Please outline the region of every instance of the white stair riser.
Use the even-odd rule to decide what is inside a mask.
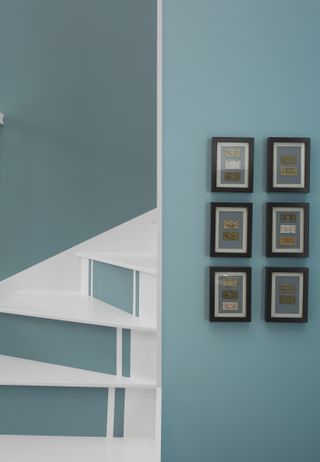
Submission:
[[[157,277],[149,274],[140,273],[139,282],[139,314],[142,319],[149,322],[154,325],[157,325]]]
[[[131,377],[157,381],[157,337],[153,333],[132,331],[131,334]]]

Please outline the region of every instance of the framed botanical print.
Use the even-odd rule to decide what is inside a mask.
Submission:
[[[211,257],[219,256],[230,257],[251,257],[252,223],[252,203],[211,203]]]
[[[310,188],[310,138],[268,138],[267,149],[267,190],[270,192],[309,192]]]
[[[212,192],[253,192],[254,141],[254,138],[213,137],[212,140]]]
[[[309,204],[305,203],[267,203],[267,228],[266,255],[273,257],[307,257],[309,253]]]
[[[251,268],[247,267],[210,267],[210,322],[217,322],[227,321],[236,322],[251,322]]]
[[[266,303],[265,320],[268,322],[307,322],[308,298],[308,268],[272,268],[268,267],[266,270]]]

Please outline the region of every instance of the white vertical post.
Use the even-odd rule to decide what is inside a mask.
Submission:
[[[122,328],[117,328],[116,331],[116,375],[119,377],[121,377],[123,373],[122,366],[122,341],[123,333]]]
[[[114,435],[114,422],[115,402],[115,388],[110,388],[108,389],[108,393],[107,422],[107,427],[106,436],[109,437],[113,437]]]
[[[158,386],[161,387],[162,381],[162,333],[161,335],[162,329],[162,225],[163,205],[162,201],[163,193],[163,124],[163,0],[157,0],[157,198],[158,220],[157,249],[157,344],[158,342],[157,349],[158,355],[157,364],[158,368],[157,379]]]
[[[136,284],[137,278],[136,271],[133,271],[133,315],[136,316],[137,316],[137,312],[136,295]]]
[[[81,258],[81,293],[89,295],[89,275],[90,274],[89,270],[90,264],[90,260],[87,258]]]
[[[155,423],[155,440],[157,452],[159,454],[161,454],[161,436],[162,416],[162,390],[161,388],[157,388],[156,393],[156,402]],[[159,461],[160,462],[160,458]]]
[[[93,264],[93,260],[89,260],[90,269],[89,267],[90,275],[90,295],[92,298],[93,294],[93,269],[94,265]]]
[[[157,194],[158,222],[157,247],[157,381],[158,387],[162,387],[162,296],[162,217],[163,211],[162,196],[163,190],[162,186],[163,178],[162,166],[163,156],[163,0],[157,0]],[[161,393],[159,389],[157,392],[157,403],[156,432],[157,458],[155,462],[161,462]]]

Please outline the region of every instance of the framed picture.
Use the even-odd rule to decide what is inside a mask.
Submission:
[[[308,298],[308,268],[272,268],[268,267],[266,270],[266,303],[265,320],[269,322],[307,322]]]
[[[276,257],[307,257],[309,253],[309,204],[305,203],[267,203],[267,229],[266,252],[267,256]]]
[[[218,138],[212,138],[212,192],[253,192],[253,164],[254,138],[232,138],[228,137]]]
[[[252,203],[237,203],[233,204],[227,203],[211,203],[211,257],[219,256],[230,257],[251,257],[252,223]]]
[[[268,138],[267,149],[267,190],[270,192],[309,192],[310,188],[310,138]]]
[[[238,267],[234,268],[226,267],[210,267],[210,322],[216,322],[228,321],[235,322],[251,322],[251,268],[247,267]]]

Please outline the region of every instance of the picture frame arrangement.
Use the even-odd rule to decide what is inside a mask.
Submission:
[[[269,137],[267,143],[267,192],[295,192],[306,193],[310,191],[310,138],[299,138]]]
[[[247,258],[251,257],[252,243],[252,203],[211,203],[211,257],[221,256],[226,257],[238,257]]]
[[[253,192],[254,155],[254,138],[218,137],[212,138],[212,192]]]
[[[239,267],[235,268],[229,267],[210,267],[210,322],[251,322],[251,268],[247,267]]]
[[[266,267],[266,293],[265,320],[268,322],[285,322],[306,323],[308,319],[308,268],[292,268]]]
[[[305,258],[309,256],[309,202],[266,202],[266,257],[286,257]],[[308,193],[310,189],[310,138],[276,137],[268,137],[267,142],[267,192],[294,193]],[[266,267],[265,322],[283,322],[306,323],[308,319],[308,286],[309,270],[305,267]],[[253,193],[254,165],[254,138],[232,137],[212,137],[212,192]],[[250,258],[252,253],[252,203],[213,202],[211,206],[211,222],[210,257]],[[210,268],[210,322],[251,322],[251,267],[237,267],[219,266]]]
[[[267,225],[266,248],[266,255],[270,257],[308,257],[309,253],[309,203],[266,203]]]

